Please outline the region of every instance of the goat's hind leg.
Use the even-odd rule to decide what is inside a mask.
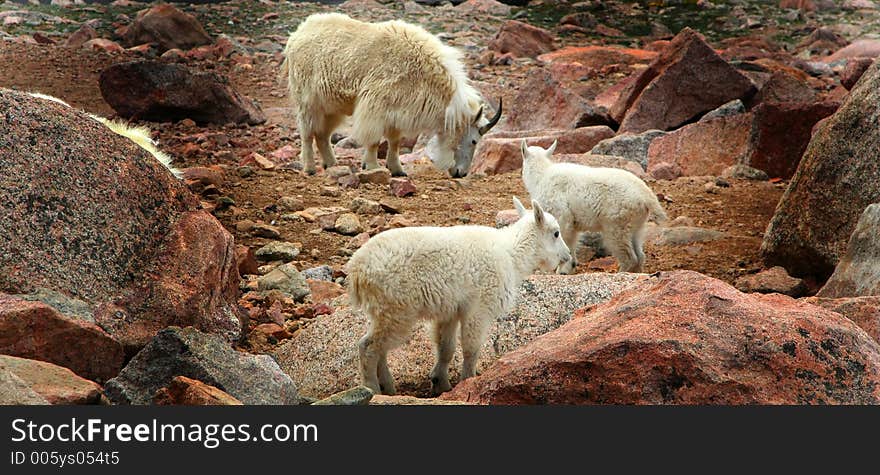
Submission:
[[[387,355],[389,351],[401,345],[409,336],[416,318],[396,318],[390,317],[386,314],[382,314],[377,318],[372,316],[370,329],[359,342],[360,366],[361,380],[363,385],[367,387],[377,394],[393,395],[395,391],[393,378],[387,365]]]
[[[436,396],[452,389],[452,387],[449,381],[448,369],[453,357],[455,349],[455,335],[458,324],[456,320],[449,321],[435,322],[433,326],[433,336],[435,351],[435,364],[430,374],[432,389],[432,394]]]
[[[307,113],[300,112],[298,116],[298,127],[302,145],[301,158],[305,172],[310,175],[313,175],[317,172],[314,157],[313,141],[314,135],[314,129],[311,117]]]
[[[615,229],[607,234],[607,237],[603,232],[603,241],[617,260],[619,265],[618,272],[641,272],[639,255],[635,250],[632,234],[627,230]]]
[[[407,176],[401,165],[399,158],[399,154],[400,134],[396,131],[388,131],[386,135],[388,142],[388,149],[386,157],[386,165],[393,176]]]

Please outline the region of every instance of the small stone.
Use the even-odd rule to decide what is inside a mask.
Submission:
[[[388,169],[379,167],[375,169],[362,171],[357,173],[360,183],[367,183],[379,185],[388,185],[391,181],[391,174]]]
[[[241,166],[237,168],[237,172],[240,177],[243,178],[247,178],[252,176],[256,173],[253,167],[246,165],[245,166]]]
[[[340,285],[332,281],[318,280],[307,280],[311,294],[311,301],[314,303],[326,303],[345,293],[345,289]]]
[[[326,169],[324,174],[330,177],[336,179],[347,175],[351,175],[352,173],[351,169],[347,166],[342,165],[338,165]]]
[[[293,264],[287,263],[279,266],[267,274],[258,278],[258,289],[261,291],[274,290],[278,290],[288,295],[295,300],[302,301],[310,292],[309,287],[305,279]]]
[[[389,214],[399,214],[403,211],[401,209],[393,204],[386,201],[380,201],[379,203],[383,211]]]
[[[365,232],[356,235],[347,243],[346,248],[353,250],[358,249],[364,245],[370,238],[370,234]]]
[[[763,171],[746,165],[736,164],[724,169],[721,176],[727,178],[760,181],[765,181],[769,179],[768,175]]]
[[[347,406],[368,405],[373,396],[373,392],[369,389],[363,386],[358,386],[351,389],[338,393],[332,395],[328,397],[315,402],[313,405],[340,405]]]
[[[296,197],[292,196],[285,196],[280,198],[278,202],[278,206],[281,210],[293,212],[300,211],[304,209],[304,204],[302,200]]]
[[[417,189],[410,179],[397,177],[399,178],[391,178],[389,187],[391,194],[399,198],[417,194]]]
[[[290,262],[300,254],[301,248],[301,244],[288,242],[273,241],[258,249],[255,254],[256,258],[264,262],[277,261]]]
[[[275,163],[271,160],[260,154],[256,152],[253,152],[250,158],[260,167],[265,170],[272,170],[276,167]]]
[[[344,235],[354,235],[363,231],[362,226],[357,215],[350,213],[342,213],[336,220],[334,226],[335,231]]]
[[[509,225],[514,223],[519,220],[520,217],[518,211],[514,209],[500,210],[496,215],[495,222],[497,228],[501,228]]]
[[[264,224],[255,224],[250,232],[255,236],[262,237],[270,239],[276,239],[281,236],[280,231],[275,227],[270,225]]]
[[[236,223],[235,227],[238,232],[249,232],[255,228],[256,224],[251,220],[243,220]]]
[[[322,196],[337,197],[342,196],[342,191],[337,187],[330,187],[324,186],[326,187],[322,187],[319,194]]]
[[[235,253],[236,261],[240,275],[257,274],[258,270],[258,266],[254,252],[250,247],[242,245],[237,245],[235,248]]]
[[[374,215],[379,214],[382,210],[381,203],[360,197],[358,197],[353,200],[349,206],[349,209],[355,213],[361,214]]]
[[[307,269],[301,272],[304,278],[311,280],[319,280],[332,281],[333,271],[331,267],[326,265],[316,267]]]
[[[791,296],[797,298],[802,296],[807,292],[807,287],[802,279],[791,277],[783,267],[776,266],[753,275],[743,276],[736,280],[735,287],[742,292],[753,293],[779,293]]]
[[[409,227],[415,224],[410,220],[398,215],[393,217],[388,224],[391,228],[396,228]]]

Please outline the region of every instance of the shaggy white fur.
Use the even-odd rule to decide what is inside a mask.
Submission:
[[[290,100],[298,105],[298,124],[302,142],[302,158],[305,170],[311,174],[316,172],[313,147],[314,140],[325,168],[336,164],[329,137],[347,116],[353,116],[353,138],[365,147],[363,166],[369,169],[378,168],[377,151],[383,136],[388,139],[389,147],[386,162],[393,175],[404,175],[397,155],[400,138],[436,133],[438,145],[432,158],[439,169],[459,169],[455,156],[456,147],[469,129],[479,129],[481,95],[470,84],[458,50],[446,45],[421,27],[396,20],[373,24],[359,21],[337,12],[310,15],[287,40],[281,74],[287,77]]]
[[[86,113],[89,117],[101,123],[115,133],[129,139],[149,153],[166,168],[177,178],[182,178],[182,172],[171,165],[172,158],[157,148],[155,142],[151,137],[151,133],[149,128],[140,126],[131,126],[120,121],[116,120],[110,120],[90,113]],[[27,93],[33,97],[58,103],[68,107],[72,107],[66,102],[56,97],[40,93],[31,92]]]
[[[661,222],[668,219],[654,192],[640,179],[630,172],[621,169],[592,167],[568,163],[553,163],[552,157],[556,142],[547,150],[535,146],[529,147],[524,139],[521,145],[523,160],[522,177],[531,198],[543,204],[546,210],[558,218],[565,242],[571,250],[572,259],[558,269],[558,273],[570,273],[577,267],[576,254],[580,233],[588,231],[600,232],[605,245],[619,263],[619,272],[642,272],[646,259],[643,249],[645,225],[649,217]]]
[[[436,362],[430,374],[434,394],[451,389],[447,369],[454,354],[456,329],[460,326],[463,361],[460,378],[465,379],[474,375],[479,351],[487,336],[491,323],[511,309],[522,280],[537,270],[551,271],[570,258],[569,250],[561,239],[557,220],[534,201],[531,214],[514,198],[522,219],[507,228],[499,229],[480,226],[416,227],[389,230],[375,236],[354,254],[347,265],[349,294],[353,307],[363,310],[371,319],[371,326],[359,343],[361,377],[364,385],[378,393],[395,394],[394,383],[387,365],[387,352],[407,341],[415,324],[422,319],[432,322]]]

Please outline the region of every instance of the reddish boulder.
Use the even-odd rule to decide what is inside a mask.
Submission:
[[[94,310],[98,324],[130,350],[137,350],[151,335],[145,334],[173,323],[194,326],[205,331],[220,333],[230,338],[238,334],[238,322],[235,315],[238,275],[233,254],[233,238],[214,217],[199,208],[199,200],[152,156],[131,141],[116,134],[82,112],[56,103],[0,88],[0,153],[0,196],[4,197],[0,202],[0,293],[25,294],[40,288],[55,290],[84,301]],[[63,349],[96,359],[101,356],[82,351],[91,343],[75,345],[69,340]],[[94,363],[99,372],[112,371],[108,365]],[[22,339],[31,332],[20,334],[5,334],[14,339]],[[73,369],[85,378],[101,380]]]
[[[763,102],[752,110],[752,122],[749,145],[750,149],[743,163],[754,168],[764,171],[771,177],[789,178],[794,174],[812,136],[812,129],[818,122],[834,113],[841,104],[828,101],[815,103],[788,103]]]
[[[391,178],[389,184],[389,190],[391,194],[399,198],[417,194],[417,189],[412,180],[405,178],[401,178]]]
[[[636,66],[647,64],[657,56],[656,52],[638,49],[593,45],[581,47],[567,47],[539,56],[538,60],[548,64],[547,69],[555,79],[584,98],[590,99],[594,97],[598,91],[594,90],[595,81],[588,81],[584,79],[602,79],[613,74],[629,74],[636,70]]]
[[[595,108],[577,93],[563,85],[546,69],[536,68],[530,72],[528,78],[511,104],[504,126],[505,130],[524,130],[546,128],[570,129],[585,126],[610,124],[611,120],[604,111]]]
[[[648,148],[648,173],[658,179],[676,178],[675,174],[670,175],[669,170],[674,169],[681,176],[720,175],[725,168],[742,161],[748,151],[751,123],[751,114],[739,114],[699,122],[685,126],[668,134],[654,138]]]
[[[67,368],[85,379],[103,382],[115,376],[123,367],[125,356],[121,345],[96,324],[82,317],[67,315],[42,302],[25,300],[20,298],[0,293],[0,354],[43,361]]]
[[[91,26],[87,24],[83,24],[80,28],[71,34],[66,40],[65,45],[69,47],[80,47],[88,41],[98,37],[97,31]]]
[[[306,279],[310,290],[311,300],[314,303],[325,303],[345,293],[345,288],[335,282],[329,281],[310,279]]]
[[[160,388],[156,393],[153,399],[153,404],[160,405],[183,405],[196,406],[219,405],[243,405],[239,400],[225,392],[213,386],[204,383],[200,381],[182,376],[177,376],[169,382],[167,386]]]
[[[864,39],[855,41],[849,45],[842,48],[824,59],[824,62],[831,63],[844,59],[855,58],[859,57],[876,58],[880,55],[880,40],[872,39]]]
[[[867,69],[873,64],[874,58],[857,57],[848,60],[844,69],[840,74],[840,82],[847,90],[851,90],[855,85]]]
[[[44,398],[51,404],[71,405],[84,404],[97,404],[101,401],[102,390],[98,384],[78,376],[69,369],[45,362],[5,355],[0,355],[0,371],[6,370],[14,374],[28,385],[35,392]]]
[[[120,53],[124,51],[124,48],[114,41],[102,38],[94,38],[83,43],[82,48],[92,51],[99,51],[111,54]]]
[[[126,46],[130,47],[146,43],[156,43],[161,52],[172,49],[188,50],[197,46],[212,44],[212,39],[198,21],[193,16],[183,12],[169,4],[159,4],[139,13],[123,34],[123,41]]]
[[[518,57],[534,57],[553,50],[554,46],[553,36],[546,30],[515,20],[507,20],[501,27],[495,37],[488,45],[489,49],[502,54],[511,53]]]
[[[880,202],[880,160],[876,159],[880,144],[880,129],[876,124],[877,106],[880,101],[880,64],[875,63],[864,75],[836,112],[825,120],[812,137],[793,178],[780,202],[764,236],[761,252],[768,266],[782,265],[794,276],[812,275],[824,279],[830,276],[839,259],[845,253],[847,244],[859,218],[869,204]]]
[[[199,123],[211,123],[220,124],[233,123],[262,124],[267,118],[257,103],[234,90],[225,77],[213,72],[193,72],[179,64],[169,64],[157,61],[136,61],[114,64],[102,71],[99,80],[102,97],[123,118],[158,121],[177,121],[189,118]]]
[[[806,75],[798,70],[799,75],[790,73],[787,71],[774,71],[760,87],[759,91],[753,96],[749,102],[750,107],[767,102],[784,102],[807,103],[815,102],[817,95],[816,91],[808,84]]]
[[[255,252],[251,247],[243,245],[237,245],[234,250],[236,263],[240,275],[253,275],[258,274],[258,268],[259,266],[256,260]]]
[[[481,375],[463,382],[441,398],[490,404],[880,404],[880,345],[851,321],[838,314],[780,295],[744,294],[718,280],[691,271],[664,272],[617,295],[611,301],[587,309],[583,315],[505,355]]]
[[[804,300],[807,302],[840,314],[851,320],[877,341],[880,342],[880,297],[874,296],[866,297],[830,298],[812,297]]]
[[[725,61],[695,32],[686,27],[676,36],[665,50],[645,69],[637,74],[610,110],[610,116],[621,124],[620,131],[636,133],[651,129],[669,130],[680,126],[719,106],[732,100],[751,96],[756,91],[750,80]]]
[[[842,257],[829,279],[817,295],[821,297],[835,298],[839,297],[880,296],[880,203],[869,205],[862,214],[850,238],[846,253]]]
[[[522,158],[520,145],[523,138],[531,145],[538,145],[547,148],[556,140],[557,144],[556,154],[571,154],[588,152],[601,141],[614,136],[613,130],[606,126],[594,126],[592,127],[583,127],[572,130],[529,130],[517,132],[498,132],[489,134],[482,139],[475,150],[471,173],[480,173],[490,175],[504,173],[520,169],[522,165]]]
[[[778,293],[797,298],[806,294],[807,288],[803,280],[789,276],[783,267],[777,266],[770,269],[762,271],[756,274],[749,275],[738,278],[735,283],[735,287],[742,292],[751,293]]]

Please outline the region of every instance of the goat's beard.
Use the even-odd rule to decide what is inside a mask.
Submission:
[[[427,142],[425,150],[429,158],[437,169],[444,171],[447,171],[451,169],[455,166],[455,153],[442,153],[443,147],[440,140],[436,134]]]

